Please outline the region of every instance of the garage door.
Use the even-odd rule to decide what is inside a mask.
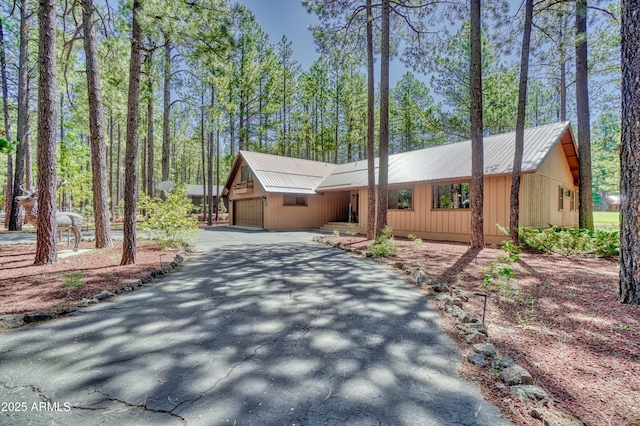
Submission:
[[[263,199],[262,197],[256,198],[240,200],[235,200],[233,205],[234,225],[263,228]]]

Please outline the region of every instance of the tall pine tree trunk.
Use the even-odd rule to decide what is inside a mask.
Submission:
[[[579,228],[593,230],[592,199],[591,156],[589,99],[588,88],[588,65],[587,36],[587,0],[576,0],[576,21],[575,25],[576,33],[576,99],[579,175]]]
[[[28,43],[29,39],[28,10],[27,0],[22,0],[21,5],[19,58],[18,79],[18,102],[17,133],[18,145],[16,149],[13,188],[12,193],[14,196],[10,212],[9,230],[15,231],[22,229],[22,210],[19,205],[15,200],[15,195],[20,194],[20,187],[24,182],[25,147],[28,136],[29,128],[29,115],[28,111],[29,105],[29,95],[28,91],[29,85]]]
[[[6,61],[4,37],[4,31],[1,18],[0,21],[0,74],[2,89],[3,105],[4,128],[7,141],[12,141],[10,125],[8,95],[8,84],[6,68]],[[13,197],[12,193],[13,177],[13,155],[9,154],[8,156],[7,171],[7,182],[5,190],[5,213],[6,211],[4,227],[8,228],[9,223],[11,206]]]
[[[133,0],[133,7],[131,49],[129,76],[128,107],[126,137],[124,207],[123,240],[123,249],[121,265],[135,264],[136,258],[136,209],[137,187],[136,161],[138,146],[137,133],[138,129],[140,86],[141,54],[142,29],[138,21],[138,14],[141,8],[141,0]]]
[[[622,27],[621,31],[622,75],[621,87],[622,93],[622,120],[620,153],[621,173],[620,197],[621,201],[620,210],[621,221],[620,242],[620,273],[619,294],[621,303],[640,305],[640,183],[638,179],[638,172],[640,165],[640,0],[622,0],[621,15]]]
[[[153,197],[155,192],[154,187],[154,140],[153,97],[153,87],[152,78],[150,76],[148,82],[148,90],[147,119],[147,165],[146,163],[147,171],[146,180],[147,193],[149,197]],[[151,53],[148,58],[151,59]]]
[[[115,213],[114,209],[115,205],[114,193],[113,164],[113,150],[114,140],[113,135],[114,129],[113,114],[111,110],[109,112],[109,177],[109,191],[110,203],[111,221],[115,220]]]
[[[387,223],[388,197],[388,150],[389,130],[388,126],[389,116],[389,24],[390,4],[389,0],[382,0],[381,27],[381,62],[380,85],[380,124],[379,165],[378,194],[378,206],[375,237],[380,236]]]
[[[164,85],[163,100],[164,104],[163,117],[163,132],[162,155],[162,180],[164,181],[169,180],[170,168],[170,109],[171,105],[170,98],[171,90],[170,86],[171,70],[171,56],[172,44],[171,40],[167,38],[165,42],[164,51]]]
[[[38,12],[39,26],[39,53],[38,57],[39,67],[38,113],[38,220],[35,265],[43,265],[55,263],[57,259],[56,232],[56,9],[56,0],[40,0]]]
[[[367,83],[368,87],[367,92],[367,150],[368,180],[367,239],[375,239],[376,204],[375,185],[375,130],[374,126],[375,114],[375,98],[374,75],[373,29],[372,0],[367,0],[366,6],[367,20]]]
[[[211,109],[211,120],[210,124],[211,128],[209,137],[208,148],[208,159],[207,163],[208,187],[207,193],[208,197],[207,199],[208,203],[208,215],[207,222],[208,226],[212,226],[213,216],[213,146],[214,140],[213,118],[215,103],[215,88],[212,84],[211,91],[211,101],[210,105]]]
[[[85,51],[89,109],[90,139],[92,170],[93,205],[95,226],[95,248],[111,248],[113,244],[111,237],[109,218],[106,167],[106,150],[104,130],[104,118],[96,38],[93,17],[94,5],[92,0],[83,0],[84,47]]]
[[[525,17],[521,56],[521,61],[516,129],[515,153],[512,174],[512,180],[510,198],[510,220],[509,224],[510,232],[510,237],[513,242],[519,244],[518,230],[519,220],[519,198],[524,142],[524,136],[526,112],[527,88],[530,44],[533,10],[533,0],[525,0]]]
[[[472,176],[470,192],[471,222],[471,239],[470,244],[472,249],[482,249],[484,245],[483,214],[484,188],[483,122],[482,109],[482,62],[481,39],[481,11],[480,0],[471,0],[470,9],[470,71],[471,117],[472,169]]]
[[[203,211],[203,216],[202,218],[203,222],[206,221],[207,215],[207,208],[208,204],[207,197],[207,187],[206,164],[206,157],[205,134],[205,108],[204,103],[205,87],[203,84],[201,95],[201,121],[200,119],[201,131],[200,135],[201,143],[201,151],[202,173],[203,196],[202,197],[201,203]]]

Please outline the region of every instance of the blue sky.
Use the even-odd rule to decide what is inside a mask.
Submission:
[[[314,14],[308,14],[302,5],[300,0],[237,0],[238,2],[247,6],[254,14],[257,21],[265,32],[269,34],[271,43],[276,44],[284,34],[291,41],[295,58],[299,61],[305,71],[307,70],[318,56],[312,35],[308,28],[311,25],[317,24],[318,20]],[[393,60],[390,65],[390,83],[393,88],[398,79],[407,71],[404,65],[397,60]],[[375,74],[379,73],[379,61],[375,67]],[[425,82],[426,78],[415,73],[417,77]]]

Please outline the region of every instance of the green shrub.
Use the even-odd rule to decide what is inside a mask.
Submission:
[[[392,234],[392,228],[386,226],[383,230],[381,235],[372,243],[367,246],[373,255],[378,256],[386,257],[395,256],[398,254],[398,248],[395,242],[395,240]]]
[[[422,239],[418,237],[414,234],[409,234],[408,237],[414,244],[416,246],[420,246],[422,243]]]
[[[593,231],[569,227],[552,226],[542,230],[526,227],[521,227],[518,229],[520,241],[532,248],[543,252],[554,253],[565,255],[588,255],[592,254],[598,257],[613,257],[619,254],[620,239],[618,230],[600,229]]]
[[[197,218],[190,215],[193,206],[184,186],[176,188],[167,194],[167,199],[143,197],[139,204],[139,209],[147,212],[147,218],[140,224],[140,229],[148,231],[152,239],[156,241],[158,247],[162,249],[170,247],[185,248],[196,243],[198,235],[198,223]]]

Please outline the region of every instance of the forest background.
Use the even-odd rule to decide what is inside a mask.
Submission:
[[[310,28],[317,41],[317,59],[305,70],[296,59],[290,40],[284,35],[274,44],[245,5],[218,0],[203,0],[195,2],[146,0],[139,19],[143,30],[138,163],[140,194],[156,195],[158,182],[201,184],[210,176],[214,184],[225,181],[232,161],[240,149],[339,163],[366,159],[367,102],[366,49],[354,39],[363,38],[363,21],[354,20],[346,31],[329,34],[324,27]],[[468,14],[462,4],[460,12],[423,13],[421,26],[431,30],[416,34],[415,24],[395,14],[391,18],[391,55],[408,69],[390,89],[389,150],[395,153],[469,139],[470,120]],[[57,176],[68,183],[58,191],[59,208],[92,216],[91,166],[86,68],[82,37],[82,3],[66,1],[56,6],[57,42]],[[590,3],[588,40],[593,184],[595,206],[602,202],[600,194],[618,191],[619,176],[620,106],[620,61],[619,2],[604,1]],[[549,0],[536,3],[527,108],[527,128],[567,119],[575,123],[575,37],[573,27],[574,3]],[[95,24],[104,107],[104,123],[107,152],[107,175],[111,217],[118,218],[123,209],[124,155],[132,5],[128,1],[96,3]],[[519,50],[523,18],[518,3],[487,2],[483,19],[483,108],[485,136],[515,130],[518,92]],[[27,86],[26,185],[34,183],[38,66],[38,27],[35,1],[2,2],[1,9],[9,122],[17,123],[21,30],[27,39]],[[8,154],[0,154],[0,183],[6,184],[10,170]],[[303,6],[291,1],[292,9]]]

